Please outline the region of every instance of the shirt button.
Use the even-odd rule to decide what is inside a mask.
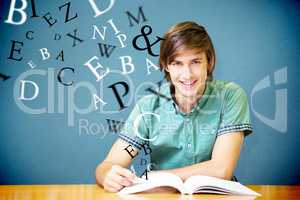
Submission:
[[[185,120],[185,124],[187,124],[191,121],[188,119],[187,119]]]

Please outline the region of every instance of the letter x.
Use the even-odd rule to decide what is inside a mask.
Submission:
[[[10,78],[10,76],[5,75],[1,73],[0,74],[0,78],[4,80],[2,81],[4,81]]]
[[[76,41],[79,41],[80,43],[84,41],[83,40],[77,37],[77,31],[79,30],[75,29],[74,29],[73,33],[74,31],[74,35],[73,35],[70,33],[69,33],[66,35],[72,38],[73,38],[73,46],[71,47],[75,47],[76,45]]]

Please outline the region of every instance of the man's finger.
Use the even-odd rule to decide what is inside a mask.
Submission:
[[[111,180],[112,180],[117,183],[121,184],[123,186],[128,186],[132,184],[132,183],[129,178],[122,176],[116,173],[116,175],[115,173],[112,177],[111,175]]]
[[[124,186],[122,186],[122,185],[117,183],[117,182],[112,181],[108,181],[107,184],[110,188],[112,188],[117,191],[121,190]]]
[[[115,169],[117,173],[118,174],[124,177],[129,178],[129,180],[132,180],[137,176],[129,170],[125,168],[123,168],[119,166],[120,167],[116,167]]]

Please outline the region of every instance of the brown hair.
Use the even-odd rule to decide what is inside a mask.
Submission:
[[[207,57],[208,65],[208,72],[207,76],[209,79],[213,79],[213,72],[215,65],[216,58],[215,51],[211,39],[206,31],[204,27],[194,22],[187,21],[185,22],[179,23],[172,27],[170,29],[164,36],[164,40],[161,40],[160,51],[159,63],[160,69],[165,72],[165,77],[169,82],[170,78],[169,73],[165,69],[170,63],[174,60],[178,53],[180,51],[184,49],[195,49],[200,51],[204,51]]]

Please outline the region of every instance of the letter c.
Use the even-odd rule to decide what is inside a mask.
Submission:
[[[159,122],[160,120],[160,116],[158,114],[149,112],[147,112],[140,114],[134,121],[133,126],[135,135],[139,137],[141,139],[145,141],[150,141],[150,142],[155,140],[157,137],[157,135],[150,139],[149,139],[142,137],[138,131],[138,128],[140,120],[144,115],[153,115],[158,118]]]

